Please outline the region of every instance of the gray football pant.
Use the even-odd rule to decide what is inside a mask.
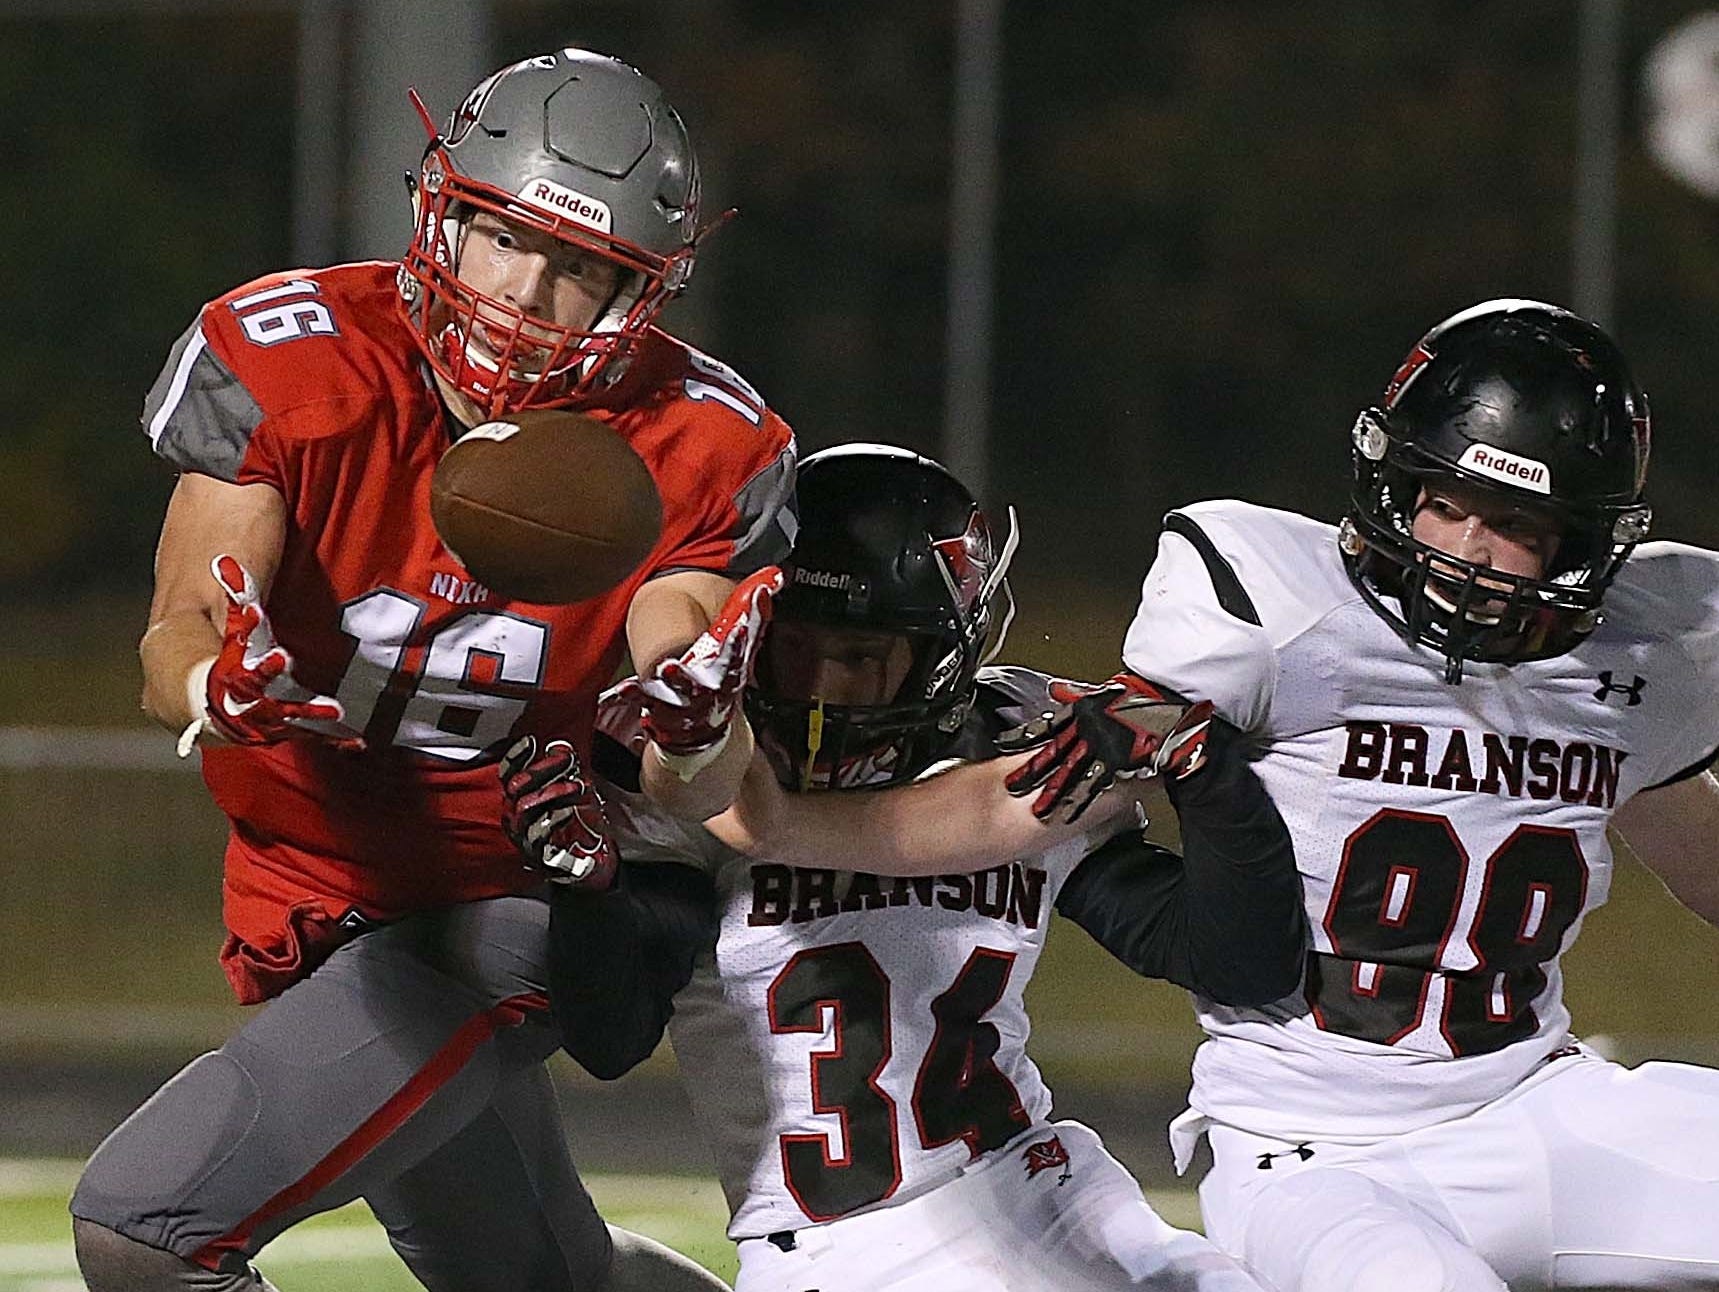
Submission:
[[[276,1235],[306,1217],[364,1197],[417,1277],[434,1292],[579,1291],[603,1285],[611,1241],[571,1163],[544,1060],[559,1044],[542,999],[549,909],[538,899],[509,896],[416,915],[358,937],[263,1009],[217,1051],[195,1059],[110,1135],[92,1157],[70,1203],[73,1215],[212,1269],[234,1269]]]

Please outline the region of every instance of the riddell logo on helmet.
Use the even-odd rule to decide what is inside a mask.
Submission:
[[[550,213],[604,233],[612,232],[612,219],[610,208],[602,201],[577,192],[547,179],[535,178],[528,181],[518,195],[520,199]]]
[[[1549,469],[1544,463],[1486,445],[1471,444],[1457,461],[1459,467],[1535,492],[1549,495],[1551,491]]]
[[[796,585],[807,585],[820,588],[839,590],[847,589],[852,582],[851,574],[811,570],[803,567],[795,567],[793,581]]]

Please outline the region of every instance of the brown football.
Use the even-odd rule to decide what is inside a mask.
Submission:
[[[507,598],[559,605],[587,599],[613,588],[634,571],[655,545],[661,531],[661,501],[647,466],[616,431],[591,417],[562,410],[529,410],[480,425],[455,442],[439,461],[431,482],[431,517],[443,542],[477,580]]]

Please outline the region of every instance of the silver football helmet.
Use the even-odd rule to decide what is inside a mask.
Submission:
[[[684,123],[656,84],[626,63],[587,50],[566,49],[520,61],[489,76],[469,93],[442,133],[413,95],[431,137],[415,187],[416,231],[397,278],[404,311],[433,369],[492,416],[531,407],[563,406],[581,398],[600,378],[615,379],[625,355],[690,276],[698,242],[699,181],[696,160]],[[621,268],[618,289],[587,330],[563,327],[476,292],[459,277],[461,244],[470,218],[484,211],[600,256]],[[471,334],[480,304],[485,312],[487,346],[474,347]],[[497,317],[509,320],[512,334],[496,345]]]

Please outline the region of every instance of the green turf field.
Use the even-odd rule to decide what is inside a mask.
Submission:
[[[82,1292],[71,1249],[65,1201],[78,1172],[77,1162],[0,1160],[0,1292]],[[355,1204],[299,1225],[265,1250],[258,1264],[283,1292],[414,1292],[419,1286],[391,1251],[383,1234],[360,1203]],[[735,1270],[733,1250],[722,1233],[726,1211],[717,1184],[705,1178],[609,1174],[584,1177],[604,1216],[614,1223],[649,1235],[678,1249],[731,1281]],[[1191,1191],[1150,1193],[1154,1206],[1174,1225],[1197,1227],[1197,1207]]]

